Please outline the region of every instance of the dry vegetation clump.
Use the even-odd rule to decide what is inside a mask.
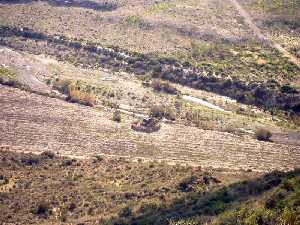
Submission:
[[[97,104],[97,96],[92,88],[84,84],[83,84],[79,81],[74,82],[74,81],[63,79],[56,78],[51,84],[51,81],[47,82],[53,86],[52,87],[59,91],[67,96],[66,100],[77,103],[89,106],[93,106]]]
[[[256,130],[255,135],[256,139],[262,141],[270,141],[270,139],[272,136],[272,135],[271,131],[268,130],[264,128],[260,128]]]
[[[150,133],[158,131],[161,127],[159,119],[152,117],[148,118],[146,118],[139,120],[135,121],[132,125],[131,128],[136,131],[141,132]]]
[[[153,80],[151,84],[154,90],[158,92],[164,92],[168,94],[178,94],[178,90],[171,84],[167,81],[163,81],[155,79],[156,80]]]
[[[203,113],[201,113],[200,109],[193,109],[191,108],[187,110],[182,117],[183,118],[189,123],[190,123],[202,129],[209,130],[214,130],[216,126],[215,125],[213,121],[208,118],[208,117],[203,115]]]
[[[173,107],[165,105],[152,105],[150,109],[149,116],[152,117],[159,119],[163,119],[164,118],[172,121],[176,120],[176,111]]]
[[[68,99],[69,101],[78,103],[83,104],[88,106],[92,106],[96,105],[97,101],[97,97],[93,92],[89,91],[83,91],[79,88],[75,86],[70,86],[69,89],[69,94]]]

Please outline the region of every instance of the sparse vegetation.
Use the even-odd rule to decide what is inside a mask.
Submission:
[[[165,118],[172,121],[176,120],[176,113],[175,108],[174,110],[171,106],[163,105],[153,105],[152,107],[151,105],[150,111],[149,113],[150,117],[155,117],[153,118],[161,119]]]
[[[299,157],[300,90],[297,64],[299,57],[300,1],[256,0],[236,1],[208,0],[102,1],[64,1],[0,0],[0,153],[0,224],[153,225],[300,225],[300,180]],[[27,90],[26,84],[41,84],[36,90]],[[239,8],[239,3],[248,12],[251,18]],[[93,107],[85,107],[72,103],[77,103]]]
[[[128,25],[135,26],[139,27],[137,26],[146,26],[145,22],[144,22],[140,16],[136,15],[131,15],[127,16],[125,19],[124,17],[124,22]]]
[[[157,13],[164,12],[171,9],[173,6],[174,8],[174,4],[173,4],[169,2],[157,2],[155,3],[150,7],[149,12],[153,13]]]

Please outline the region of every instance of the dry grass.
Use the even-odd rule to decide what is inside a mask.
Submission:
[[[77,102],[85,105],[92,106],[96,105],[97,103],[97,96],[92,92],[88,92],[80,90],[79,87],[72,85],[70,86],[69,87],[69,100],[72,102]]]
[[[206,174],[199,168],[172,166],[155,162],[143,163],[135,163],[119,158],[96,157],[88,160],[79,160],[54,156],[48,157],[49,154],[36,155],[7,152],[2,151],[0,158],[1,175],[8,182],[0,183],[0,187],[6,186],[14,180],[17,182],[5,193],[0,190],[1,199],[0,204],[0,223],[35,224],[71,224],[75,223],[94,224],[103,224],[104,220],[117,216],[127,218],[131,216],[142,215],[145,209],[152,204],[157,206],[170,204],[174,199],[188,195],[177,187],[191,176],[196,177],[200,182],[190,185],[195,188],[199,185],[204,185],[208,191],[221,186],[217,184],[204,184],[203,181]],[[233,181],[239,176],[231,176]]]

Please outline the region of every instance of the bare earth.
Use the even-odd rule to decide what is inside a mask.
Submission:
[[[232,134],[206,130],[174,124],[164,124],[159,132],[151,134],[136,133],[130,129],[131,118],[127,118],[122,124],[112,122],[110,113],[92,108],[69,103],[60,100],[32,94],[16,89],[0,86],[0,105],[1,109],[0,122],[0,146],[8,146],[14,150],[20,150],[36,152],[51,150],[66,155],[81,157],[86,157],[98,154],[116,155],[135,158],[140,157],[151,160],[165,160],[171,163],[184,163],[206,167],[238,169],[251,169],[259,171],[266,171],[275,169],[288,170],[298,166],[300,162],[300,146],[290,146],[282,144],[259,142],[253,139],[242,138]]]

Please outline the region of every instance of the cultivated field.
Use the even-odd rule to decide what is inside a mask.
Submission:
[[[70,156],[91,156],[99,154],[104,154],[131,157],[142,157],[148,160],[164,160],[174,163],[195,164],[199,166],[208,167],[238,169],[251,169],[261,171],[277,169],[284,170],[294,169],[300,163],[299,146],[268,143],[257,141],[251,138],[237,136],[229,133],[206,130],[175,124],[164,123],[160,131],[150,134],[146,134],[133,131],[130,127],[131,118],[125,118],[121,124],[111,121],[112,116],[110,113],[68,103],[55,99],[32,94],[1,86],[1,133],[1,144],[10,146],[14,150],[38,152],[49,150]]]

